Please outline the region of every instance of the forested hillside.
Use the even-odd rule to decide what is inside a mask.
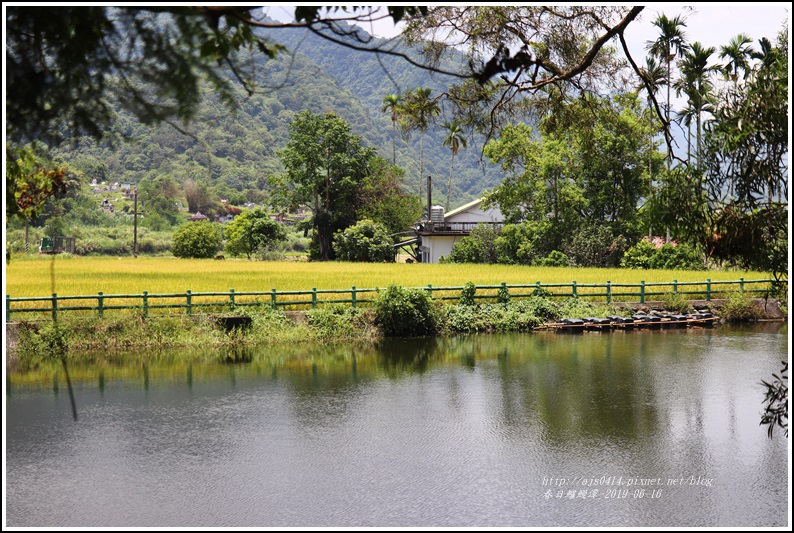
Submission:
[[[391,161],[396,147],[396,164],[404,170],[407,190],[417,192],[419,175],[419,134],[415,133],[408,139],[398,132],[395,136],[390,116],[380,111],[385,94],[429,86],[436,95],[443,83],[398,58],[382,58],[383,68],[374,55],[331,44],[315,36],[304,36],[301,30],[279,30],[271,38],[291,49],[270,60],[258,58],[255,66],[263,83],[256,94],[249,97],[241,87],[234,88],[239,105],[233,112],[206,86],[198,118],[189,125],[179,125],[191,135],[182,134],[168,123],[153,127],[142,125],[120,108],[109,139],[98,143],[89,138],[68,138],[53,151],[55,155],[92,178],[102,181],[136,184],[146,177],[171,176],[177,183],[207,179],[216,190],[232,189],[250,198],[258,198],[269,190],[268,178],[283,171],[278,153],[287,143],[289,125],[299,111],[308,110],[317,113],[334,112],[349,123],[353,132],[361,136],[365,144],[376,148],[383,157]],[[480,196],[484,189],[497,185],[500,180],[499,168],[479,162],[482,141],[470,141],[469,146],[456,155],[451,208]],[[442,115],[428,131],[424,143],[425,174],[435,177],[434,202],[444,203],[451,153],[442,143],[444,136],[438,125],[452,117]]]

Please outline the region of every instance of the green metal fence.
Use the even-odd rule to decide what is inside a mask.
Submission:
[[[358,288],[354,286],[349,289],[288,291],[240,292],[231,289],[227,292],[193,292],[188,290],[183,293],[149,294],[146,290],[139,294],[105,294],[99,291],[96,295],[60,296],[55,293],[42,297],[6,297],[6,321],[22,313],[50,314],[54,320],[59,313],[81,311],[104,317],[107,311],[136,309],[146,317],[154,310],[176,310],[190,315],[203,308],[227,309],[239,306],[264,305],[296,309],[316,308],[320,305],[337,303],[355,306],[372,302],[380,288]],[[572,297],[593,298],[610,303],[623,300],[644,303],[652,297],[673,294],[687,295],[687,299],[702,299],[709,301],[716,295],[739,291],[764,296],[780,289],[779,285],[788,283],[768,279],[760,280],[747,280],[741,279],[732,281],[714,281],[710,279],[700,282],[660,282],[632,284],[607,282],[603,284],[557,283],[544,285],[539,281],[534,284],[519,284],[477,285],[475,298],[495,300],[497,291],[506,289],[512,298],[528,298],[538,290],[548,291],[553,298]],[[418,288],[426,291],[434,300],[458,300],[464,286],[427,286]]]

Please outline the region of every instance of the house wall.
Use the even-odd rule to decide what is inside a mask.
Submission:
[[[423,257],[423,262],[438,264],[441,257],[447,257],[451,254],[454,243],[457,242],[463,238],[463,236],[422,236],[422,246],[428,249],[428,258]]]
[[[503,217],[497,206],[484,210],[480,209],[480,205],[461,212],[445,216],[445,222],[503,222]]]
[[[497,206],[486,209],[480,209],[481,203],[475,203],[467,207],[465,206],[457,212],[454,210],[445,216],[444,221],[450,223],[469,223],[492,222],[503,222],[504,218]],[[441,257],[448,257],[452,252],[453,245],[466,236],[464,235],[424,235],[422,238],[422,247],[426,249],[426,257],[423,257],[423,262],[428,263],[438,263]]]

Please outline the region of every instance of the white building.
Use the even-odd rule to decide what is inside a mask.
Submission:
[[[488,224],[500,229],[503,225],[504,217],[497,207],[481,208],[484,199],[481,198],[444,214],[443,207],[433,206],[431,210],[431,221],[422,225],[417,232],[419,240],[418,245],[421,252],[421,263],[439,263],[439,258],[450,256],[454,244],[470,234],[471,230],[482,224]]]

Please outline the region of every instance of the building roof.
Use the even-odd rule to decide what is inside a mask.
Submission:
[[[484,200],[484,198],[480,198],[469,203],[450,211],[445,213],[445,217],[453,216],[460,213],[468,210],[481,204]]]

